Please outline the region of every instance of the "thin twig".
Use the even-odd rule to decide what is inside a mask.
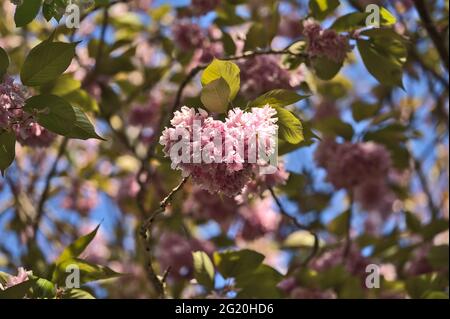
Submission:
[[[427,31],[434,45],[437,50],[443,64],[448,72],[449,68],[449,54],[445,46],[445,38],[442,37],[436,28],[424,0],[414,0],[415,7],[422,21],[423,25]]]
[[[140,234],[145,244],[145,249],[148,255],[147,260],[147,274],[151,283],[156,292],[158,298],[165,298],[166,294],[165,289],[165,281],[168,274],[170,270],[170,267],[166,270],[161,279],[157,275],[152,263],[152,259],[151,250],[149,239],[150,239],[151,226],[156,217],[164,212],[167,206],[172,198],[182,187],[187,181],[188,177],[186,177],[174,188],[171,191],[160,203],[160,207],[155,211],[151,215],[143,224],[140,231]]]
[[[33,224],[33,241],[36,237],[37,231],[39,227],[40,222],[44,214],[44,205],[48,198],[53,177],[56,175],[59,162],[61,159],[66,149],[69,139],[65,136],[59,147],[57,155],[45,180],[44,187],[43,191],[40,197],[37,208],[37,214],[35,220]]]
[[[309,228],[306,226],[300,223],[297,219],[286,212],[280,200],[275,193],[273,189],[274,188],[269,187],[269,190],[274,200],[278,207],[281,214],[289,220],[298,228],[302,230],[308,231],[314,238],[314,242],[313,247],[311,252],[308,256],[303,262],[302,264],[306,266],[314,258],[317,253],[319,249],[319,239],[317,234]]]
[[[345,259],[347,258],[350,252],[352,243],[351,234],[351,230],[353,215],[353,206],[354,201],[353,196],[353,192],[349,190],[349,204],[350,206],[348,212],[348,216],[346,228],[346,235],[344,248],[343,257]]]

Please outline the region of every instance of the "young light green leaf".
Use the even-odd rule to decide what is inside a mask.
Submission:
[[[14,160],[15,156],[15,143],[16,141],[15,134],[11,132],[7,131],[0,131],[0,171],[3,176],[4,174],[6,169],[11,165]]]
[[[24,0],[21,5],[17,6],[16,9],[14,17],[14,22],[15,20],[16,27],[22,27],[30,23],[36,17],[39,12],[41,6],[42,0]]]
[[[274,107],[277,112],[278,121],[277,123],[279,127],[279,138],[291,144],[298,144],[304,140],[302,122],[291,112],[281,107]]]
[[[382,7],[381,6],[380,13],[381,19],[380,23],[383,25],[388,26],[395,24],[397,21],[396,17],[388,10],[386,8]]]
[[[309,248],[314,246],[315,244],[315,240],[314,235],[313,235],[308,231],[303,230],[299,230],[292,233],[285,239],[283,243],[283,247],[290,248]]]
[[[46,279],[33,276],[32,277],[35,281],[34,285],[32,287],[32,294],[33,298],[54,298],[56,294],[56,288],[54,284],[50,281]]]
[[[286,106],[291,105],[308,97],[309,96],[303,96],[298,94],[292,90],[279,89],[275,89],[268,92],[260,96],[248,104],[248,107],[261,107],[267,105],[267,104],[273,107],[282,107]]]
[[[229,100],[232,101],[237,94],[240,88],[240,71],[238,66],[234,63],[230,61],[225,61],[214,59],[212,63],[205,69],[202,75],[201,80],[202,85],[205,86],[211,82],[218,79],[222,77],[227,83],[230,89],[230,95]]]
[[[318,20],[322,20],[324,19],[330,14],[340,5],[340,1],[338,0],[310,0],[309,3],[309,8],[313,17]]]
[[[214,266],[208,255],[204,252],[200,251],[195,251],[197,252],[193,252],[193,256],[194,276],[199,284],[203,285],[205,287],[210,290],[214,288],[214,274],[215,276]]]
[[[72,132],[76,118],[75,112],[72,106],[62,98],[54,95],[38,95],[30,98],[25,102],[24,110],[36,116],[38,123],[52,132],[65,136]]]
[[[206,109],[212,112],[223,113],[227,112],[229,102],[230,94],[231,93],[230,88],[226,81],[221,77],[217,79],[210,82],[204,86],[202,90],[200,99]]]
[[[9,59],[8,55],[4,49],[0,47],[0,81],[1,81],[9,66]]]
[[[67,69],[75,55],[75,48],[78,43],[51,42],[50,39],[42,42],[33,48],[29,53],[24,62],[20,75],[22,83],[29,86],[39,86],[51,81],[55,80]]]

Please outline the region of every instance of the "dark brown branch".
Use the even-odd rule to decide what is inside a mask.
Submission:
[[[449,68],[449,54],[445,46],[445,38],[442,37],[436,28],[434,23],[431,17],[426,4],[424,0],[414,0],[415,7],[422,21],[423,25],[427,31],[433,43],[437,50],[443,64],[448,72]]]

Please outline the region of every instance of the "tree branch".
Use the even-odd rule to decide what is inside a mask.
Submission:
[[[448,72],[449,68],[449,54],[445,46],[445,39],[441,37],[433,22],[424,0],[414,0],[415,7],[422,21],[423,25],[427,31],[433,43],[437,50],[443,64]]]
[[[313,247],[311,252],[306,259],[301,263],[305,266],[308,265],[310,261],[314,258],[317,253],[319,249],[319,240],[318,235],[306,226],[300,223],[297,219],[286,212],[280,200],[275,193],[273,189],[273,188],[270,187],[268,188],[270,192],[272,197],[277,205],[281,214],[285,217],[293,224],[299,229],[307,231],[314,237],[314,242]]]

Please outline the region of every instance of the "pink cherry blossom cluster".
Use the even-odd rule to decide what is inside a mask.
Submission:
[[[321,290],[316,288],[312,288],[302,287],[302,284],[298,282],[295,277],[290,277],[278,283],[278,288],[286,294],[289,298],[294,299],[336,299],[337,297],[336,293],[330,290]]]
[[[26,271],[23,267],[19,267],[17,276],[9,276],[6,282],[5,286],[2,286],[1,282],[0,284],[0,290],[6,290],[6,289],[24,282],[28,280],[30,275],[32,275],[32,271]]]
[[[249,182],[242,191],[242,193],[235,198],[240,203],[244,203],[250,201],[248,200],[255,196],[260,196],[265,191],[269,188],[272,188],[276,186],[285,185],[289,177],[289,172],[285,168],[284,163],[280,162],[276,170],[273,174],[262,174],[258,175],[255,179]]]
[[[237,195],[250,181],[253,176],[259,173],[259,169],[265,168],[268,164],[260,161],[264,156],[273,156],[275,151],[277,126],[276,110],[267,105],[261,108],[253,108],[248,113],[238,108],[229,111],[225,121],[216,120],[209,116],[207,112],[201,109],[197,112],[194,108],[183,107],[175,113],[171,123],[172,127],[164,130],[160,139],[165,155],[172,158],[172,167],[182,170],[183,176],[191,176],[193,181],[202,188],[214,193],[221,193],[230,197]],[[187,161],[180,159],[180,154],[173,152],[173,147],[182,142],[189,151]],[[252,150],[258,153],[254,155],[255,162],[250,155]],[[198,164],[194,159],[198,155],[202,160]],[[197,133],[200,137],[197,141],[194,137]]]
[[[316,21],[309,19],[303,22],[303,33],[307,39],[307,50],[308,54],[311,58],[316,57],[325,57],[337,63],[342,63],[351,49],[348,37],[339,34],[335,31],[330,29],[323,29]]]
[[[359,203],[363,209],[371,211],[386,212],[391,212],[391,208],[395,197],[388,187],[387,183],[390,171],[392,171],[392,165],[390,155],[386,148],[381,145],[371,142],[363,142],[357,143],[345,142],[339,145],[334,139],[326,138],[319,144],[315,154],[315,159],[319,166],[323,167],[327,172],[327,180],[335,187],[339,189],[341,188],[353,191],[355,201]]]
[[[291,80],[291,75],[288,70],[282,68],[278,60],[275,56],[265,55],[259,55],[252,58],[246,59],[238,64],[241,71],[241,90],[248,98],[254,98],[273,89],[292,89]]]
[[[267,234],[275,232],[277,230],[281,220],[281,216],[273,209],[273,202],[269,196],[263,199],[253,201],[251,204],[242,206],[239,209],[239,214],[242,220],[242,225],[237,236],[247,241],[250,241],[261,237]]]
[[[5,130],[9,130],[15,133],[18,142],[24,145],[35,147],[47,147],[53,142],[56,136],[55,134],[49,131],[37,123],[33,116],[25,112],[23,109],[27,96],[26,90],[22,85],[14,83],[14,79],[6,75],[0,85],[0,129]]]
[[[191,50],[196,49],[201,47],[205,39],[205,35],[203,31],[199,25],[188,21],[182,21],[175,24],[172,29],[172,34],[175,42],[178,47],[182,50]]]
[[[205,64],[210,62],[215,58],[219,58],[223,55],[224,51],[222,42],[220,41],[222,34],[218,28],[211,27],[207,30],[201,29],[200,25],[184,20],[174,25],[172,32],[174,41],[181,50],[186,51],[195,50],[190,65],[194,67],[201,63]]]
[[[278,33],[279,35],[293,39],[301,37],[303,34],[303,27],[301,23],[301,19],[299,15],[295,13],[290,12],[290,13],[285,15],[281,17]]]
[[[165,232],[161,235],[157,248],[156,246],[155,254],[161,265],[161,268],[165,270],[170,267],[169,277],[174,278],[191,277],[193,269],[193,260],[192,253],[196,251],[203,251],[209,254],[212,254],[214,250],[214,245],[210,242],[201,240],[194,238],[186,238],[174,232]]]
[[[368,259],[361,254],[361,250],[355,245],[352,245],[349,250],[347,256],[344,255],[345,251],[345,248],[341,246],[339,247],[325,252],[313,260],[311,264],[311,268],[319,272],[322,272],[340,265],[343,265],[347,271],[351,274],[356,276],[360,276],[365,278],[366,272],[366,266],[370,263]]]
[[[183,205],[183,212],[197,220],[203,221],[215,220],[225,231],[229,227],[231,222],[236,216],[238,209],[238,204],[233,198],[223,198],[216,194],[212,194],[206,190],[202,189],[195,185],[194,188],[189,195]]]
[[[337,188],[343,188],[354,191],[354,200],[359,203],[363,209],[370,211],[387,212],[391,212],[395,197],[387,184],[389,172],[392,171],[391,158],[389,152],[381,145],[372,142],[356,143],[345,142],[341,144],[330,138],[325,138],[319,145],[315,153],[315,159],[318,165],[326,169],[327,173],[327,180]]]
[[[390,153],[382,146],[372,142],[356,143],[346,142],[339,144],[332,139],[326,138],[318,147],[315,154],[315,158],[318,164],[327,170],[327,179],[337,188],[352,189],[374,179],[387,177],[391,164]]]
[[[204,15],[212,11],[219,5],[221,0],[191,0],[191,10],[193,14],[194,15],[199,16]]]
[[[85,182],[77,181],[72,181],[72,188],[69,192],[64,198],[62,202],[62,207],[69,210],[73,210],[80,213],[81,215],[86,216],[90,213],[92,209],[96,207],[98,203],[98,195],[96,187],[93,185]]]

